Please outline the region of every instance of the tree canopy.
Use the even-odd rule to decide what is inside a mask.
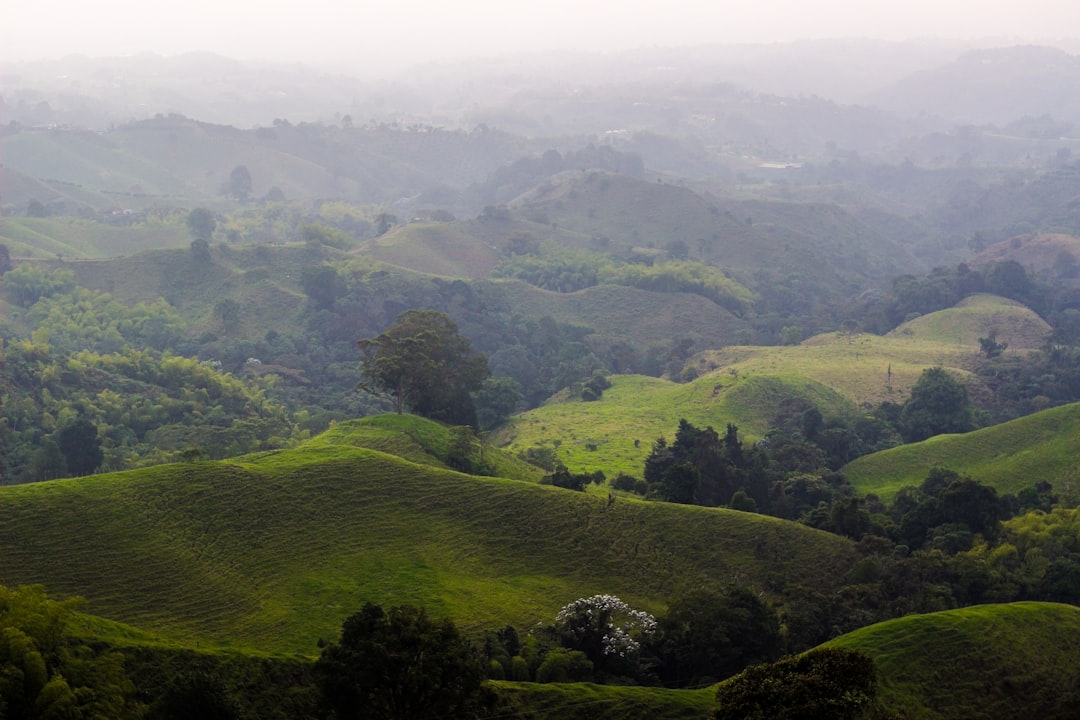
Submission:
[[[971,401],[966,386],[952,377],[941,366],[924,370],[912,390],[910,397],[903,407],[900,418],[901,431],[906,442],[917,442],[942,433],[960,433],[972,430],[974,426]]]
[[[458,717],[479,693],[483,674],[478,658],[449,618],[439,621],[429,618],[423,609],[407,605],[392,607],[387,613],[380,605],[368,604],[344,621],[340,642],[327,645],[313,669],[324,697],[338,719],[403,720]]]
[[[398,414],[408,409],[422,416],[453,424],[477,426],[476,411],[471,394],[479,390],[490,373],[485,355],[473,353],[470,343],[459,333],[456,325],[446,314],[432,310],[410,310],[401,314],[390,328],[376,337],[360,340],[358,344],[363,360],[363,387],[392,395]]]

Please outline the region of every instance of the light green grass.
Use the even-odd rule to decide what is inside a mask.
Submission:
[[[598,401],[555,402],[512,417],[496,437],[508,451],[516,453],[535,446],[554,447],[561,462],[574,471],[602,471],[610,477],[620,472],[641,478],[644,462],[654,440],[661,436],[672,440],[680,418],[700,427],[711,426],[722,434],[728,422],[737,425],[744,442],[751,442],[764,435],[783,400],[798,397],[805,398],[821,408],[826,415],[855,413],[855,408],[838,394],[819,383],[797,375],[763,374],[706,377],[687,384],[678,384],[660,379],[636,375],[612,376],[612,385]]]
[[[131,226],[115,226],[72,217],[37,218],[0,218],[0,237],[10,242],[14,254],[52,258],[58,255],[71,259],[100,258],[130,255],[143,250],[172,247],[186,247],[191,241],[190,233],[180,222],[166,223],[150,220]]]
[[[857,405],[872,406],[885,401],[904,403],[923,370],[935,366],[942,366],[963,380],[976,397],[985,391],[973,370],[980,357],[978,338],[987,336],[991,329],[998,329],[998,339],[1010,342],[1008,353],[1021,355],[1029,349],[1041,345],[1048,327],[1033,311],[1013,301],[990,295],[974,295],[952,308],[920,317],[883,336],[865,333],[849,336],[837,332],[823,333],[794,346],[733,346],[705,352],[693,357],[688,365],[700,373],[721,376],[732,373],[788,373],[802,375],[826,385]]]
[[[976,294],[966,298],[953,307],[919,317],[905,323],[889,333],[889,337],[905,337],[979,348],[979,338],[995,333],[998,342],[1007,342],[1010,347],[1016,349],[1033,349],[1043,346],[1052,329],[1046,322],[1033,311],[1022,304],[1002,297],[986,294]]]
[[[825,588],[837,586],[855,558],[850,541],[792,523],[746,513],[620,499],[610,508],[605,498],[515,480],[471,477],[350,445],[328,443],[231,462],[184,464],[0,489],[0,584],[42,583],[55,596],[81,595],[89,600],[85,611],[187,647],[254,648],[265,652],[313,655],[317,638],[336,638],[342,619],[368,600],[388,605],[413,602],[450,617],[470,633],[512,624],[522,629],[552,619],[561,605],[582,596],[612,592],[638,607],[659,611],[680,591],[695,587],[721,587],[735,577],[769,591],[793,582]]]
[[[901,446],[860,458],[842,468],[845,476],[860,493],[874,493],[887,500],[902,486],[921,484],[932,467],[939,466],[949,468],[997,488],[999,492],[1016,492],[1041,480],[1051,482],[1058,491],[1069,490],[1075,492],[1080,482],[1080,402],[1043,411],[1002,424],[959,435],[940,435],[922,442]]]
[[[496,711],[499,717],[511,717],[523,720],[545,720],[549,718],[564,720],[700,720],[709,716],[716,703],[714,687],[695,690],[671,690],[659,688],[607,686],[583,683],[567,684],[547,684],[500,682],[491,682],[498,697]]]
[[[1080,607],[1059,604],[1026,602],[1001,605],[985,605],[924,615],[911,616],[868,626],[830,641],[825,646],[859,650],[874,658],[879,675],[879,695],[885,707],[910,719],[959,720],[995,720],[1037,718],[1074,718],[1080,699]]]

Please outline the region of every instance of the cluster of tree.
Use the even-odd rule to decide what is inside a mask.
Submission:
[[[624,262],[614,257],[547,244],[542,247],[531,247],[520,242],[510,242],[507,253],[493,271],[495,277],[516,278],[541,288],[558,292],[573,292],[600,284],[622,285],[657,292],[698,294],[739,315],[743,315],[752,304],[754,297],[752,293],[719,269],[697,261],[679,260],[653,264],[651,257],[648,262]]]
[[[67,626],[78,600],[57,601],[48,599],[42,586],[26,586],[10,589],[0,585],[0,718],[62,718],[74,720],[104,718],[123,720],[142,717],[144,708],[136,699],[134,686],[124,673],[124,655],[115,651],[74,641],[67,635]]]
[[[125,347],[120,353],[100,354],[87,350],[70,353],[57,352],[47,344],[15,340],[0,351],[0,388],[5,432],[0,435],[4,461],[0,465],[0,483],[33,481],[87,474],[99,470],[117,470],[185,459],[222,458],[262,449],[282,447],[307,436],[282,405],[266,399],[267,379],[245,380],[220,372],[212,364]]]

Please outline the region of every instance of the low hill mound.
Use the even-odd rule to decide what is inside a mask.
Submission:
[[[712,426],[721,433],[728,422],[737,425],[744,440],[753,440],[765,433],[784,400],[797,397],[804,398],[829,415],[843,415],[855,412],[855,407],[839,395],[822,384],[798,375],[764,372],[750,375],[705,377],[687,384],[679,384],[646,376],[628,375],[610,377],[612,384],[597,401],[570,400],[554,402],[513,417],[499,432],[496,440],[506,443],[505,449],[516,453],[536,446],[554,448],[560,461],[575,472],[602,470],[608,477],[620,472],[641,478],[645,460],[655,439],[661,436],[672,437],[681,418],[699,427]]]
[[[683,588],[721,587],[735,575],[758,587],[778,589],[791,582],[823,588],[837,586],[856,558],[851,541],[793,523],[747,513],[621,499],[612,506],[604,498],[516,480],[474,477],[411,462],[381,452],[333,443],[330,437],[319,447],[267,453],[227,462],[181,464],[0,489],[0,583],[9,586],[40,583],[57,596],[84,595],[92,613],[190,646],[252,648],[275,653],[316,654],[316,639],[336,637],[342,619],[368,601],[384,604],[413,603],[450,617],[470,633],[512,624],[521,628],[552,619],[560,606],[581,596],[613,592],[635,606],[658,611]]]
[[[966,298],[953,307],[924,315],[904,323],[890,332],[887,336],[968,346],[978,350],[980,338],[995,334],[998,342],[1006,342],[1013,350],[1034,349],[1043,346],[1052,329],[1042,318],[1023,304],[998,296],[986,294],[976,294]]]
[[[1016,261],[1036,277],[1043,277],[1053,281],[1080,282],[1080,276],[1077,272],[1080,265],[1080,236],[1054,233],[1040,233],[1031,235],[1022,235],[992,245],[981,252],[972,259],[971,264],[978,266],[984,266],[995,262]]]
[[[706,377],[718,378],[766,373],[781,373],[799,375],[825,385],[856,405],[875,405],[883,401],[903,403],[924,369],[940,365],[973,384],[975,376],[965,368],[974,357],[975,348],[911,336],[883,337],[870,334],[847,335],[840,333],[822,333],[794,346],[732,346],[700,353],[689,360],[685,368]]]
[[[940,435],[918,443],[901,446],[859,458],[842,469],[849,482],[861,493],[874,493],[887,500],[900,488],[907,485],[920,485],[932,467],[946,467],[996,487],[1000,493],[1016,492],[1043,479],[1060,488],[1075,480],[1080,449],[1080,402],[1042,411],[998,425],[959,435]]]
[[[764,267],[781,274],[792,272],[802,275],[814,267],[816,282],[823,272],[831,279],[882,277],[921,265],[906,250],[845,210],[834,205],[730,199],[712,200],[684,187],[609,173],[590,172],[556,185],[543,186],[519,206],[524,216],[541,216],[559,226],[592,237],[607,238],[613,251],[626,251],[636,247],[664,249],[677,240],[684,244],[691,258],[750,273]]]
[[[1032,718],[1063,720],[1075,718],[1080,702],[1080,607],[1059,604],[1026,602],[1001,605],[985,605],[896,619],[866,627],[827,642],[825,646],[858,650],[874,658],[879,676],[879,698],[888,710],[901,713],[904,718],[933,718],[937,720],[1025,720]]]
[[[560,293],[541,289],[520,281],[493,281],[480,283],[478,287],[483,291],[497,293],[513,312],[525,317],[550,316],[558,322],[590,327],[597,341],[630,341],[635,349],[643,352],[653,344],[667,346],[673,339],[696,338],[703,342],[721,344],[732,341],[739,329],[745,328],[747,323],[705,297],[687,293],[662,293],[615,285],[601,285],[570,293]]]
[[[302,449],[306,451],[321,450],[343,445],[371,449],[397,456],[408,461],[441,469],[453,469],[452,448],[455,438],[450,427],[415,415],[386,413],[337,424],[315,438],[303,444]],[[544,475],[544,471],[482,441],[474,438],[469,453],[471,460],[488,464],[492,475],[504,478],[539,482]]]

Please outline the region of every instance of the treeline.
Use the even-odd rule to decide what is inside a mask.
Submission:
[[[529,251],[509,253],[492,272],[495,277],[516,278],[541,288],[558,292],[572,292],[602,284],[622,285],[656,292],[697,294],[738,315],[745,313],[755,299],[753,293],[725,274],[723,270],[697,261],[675,260],[656,262],[650,257],[627,262],[609,256],[578,250],[554,247],[550,244]]]
[[[308,436],[283,406],[266,398],[269,380],[239,379],[199,360],[125,348],[118,353],[100,354],[86,350],[74,353],[56,352],[48,344],[13,340],[2,352],[3,454],[0,476],[3,483],[36,481],[185,460],[220,459],[258,450],[286,447]]]

